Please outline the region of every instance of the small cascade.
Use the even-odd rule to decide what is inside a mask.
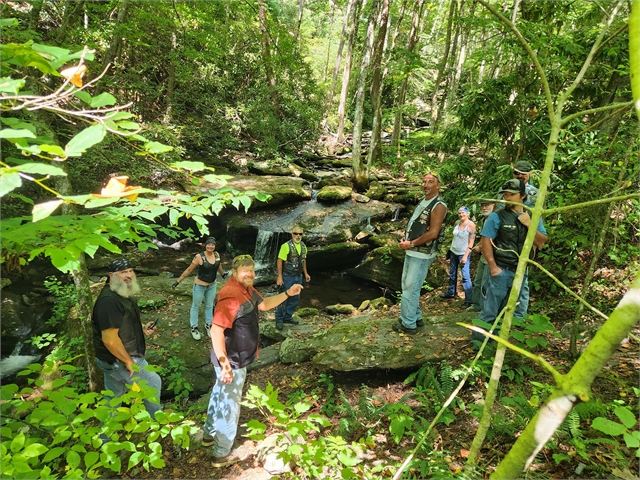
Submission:
[[[391,219],[392,222],[394,222],[398,220],[400,211],[400,207],[397,207],[393,212]]]
[[[276,270],[276,263],[277,257],[281,244],[286,241],[286,233],[277,232],[265,230],[259,230],[256,240],[256,244],[254,252],[255,269],[257,278],[264,277],[275,274]]]
[[[373,233],[375,230],[375,228],[370,224],[371,217],[368,217],[367,220],[367,225],[363,228],[366,230]]]
[[[4,378],[14,374],[22,370],[27,366],[37,361],[40,357],[40,355],[21,355],[20,352],[23,346],[23,342],[19,341],[16,345],[11,355],[0,360],[0,378]]]

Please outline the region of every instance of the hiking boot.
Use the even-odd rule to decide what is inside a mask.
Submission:
[[[205,433],[204,432],[203,438],[201,444],[204,447],[209,447],[214,445],[215,441],[214,437],[211,436]]]
[[[287,324],[298,325],[299,323],[299,321],[295,320],[292,318],[290,319],[285,319],[283,322]]]
[[[281,322],[277,321],[276,324],[276,328],[278,331],[282,331],[283,329],[283,322]]]
[[[416,327],[418,328],[422,328],[424,325],[424,321],[421,319],[420,319],[416,321]]]
[[[395,332],[408,334],[410,335],[414,335],[418,333],[417,327],[413,329],[405,327],[402,323],[396,324],[392,325],[392,328]]]
[[[209,339],[210,337],[211,339],[211,334],[210,330],[211,328],[211,324],[205,324],[206,333]]]
[[[453,299],[456,297],[452,295],[449,295],[445,293],[446,294],[441,294],[440,297],[442,299]]]
[[[199,340],[201,339],[201,335],[197,326],[195,326],[191,328],[191,334],[194,340]]]

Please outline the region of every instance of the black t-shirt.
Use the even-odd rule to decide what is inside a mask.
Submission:
[[[143,328],[140,319],[140,312],[136,300],[132,298],[125,298],[111,291],[107,284],[100,294],[93,309],[92,322],[93,335],[96,357],[109,363],[114,363],[117,359],[102,342],[102,331],[113,328],[118,329],[118,334],[121,339],[126,351],[133,357],[143,357],[146,350]]]

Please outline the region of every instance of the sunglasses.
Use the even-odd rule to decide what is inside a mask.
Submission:
[[[304,234],[301,232],[292,232],[292,235],[301,236]]]
[[[518,176],[521,175],[527,175],[527,173],[526,172],[522,172],[517,170],[513,170],[513,174]]]

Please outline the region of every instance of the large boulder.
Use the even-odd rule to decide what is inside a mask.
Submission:
[[[452,351],[452,341],[470,339],[470,334],[468,330],[455,324],[459,322],[469,323],[476,316],[476,312],[464,312],[457,315],[424,317],[425,326],[415,335],[398,334],[392,330],[392,326],[398,319],[373,319],[369,314],[350,318],[340,322],[325,332],[316,335],[308,339],[309,348],[319,352],[311,358],[312,363],[318,366],[338,371],[350,371],[374,369],[401,369],[418,367],[432,360],[441,360],[448,357]]]
[[[346,267],[350,267],[359,263],[368,249],[368,246],[355,242],[342,242],[324,246],[314,247],[309,249],[307,259],[309,272],[341,269]]]
[[[336,203],[344,201],[351,198],[352,190],[353,190],[352,186],[344,186],[330,185],[322,188],[317,194],[317,198],[318,202],[329,203]]]

